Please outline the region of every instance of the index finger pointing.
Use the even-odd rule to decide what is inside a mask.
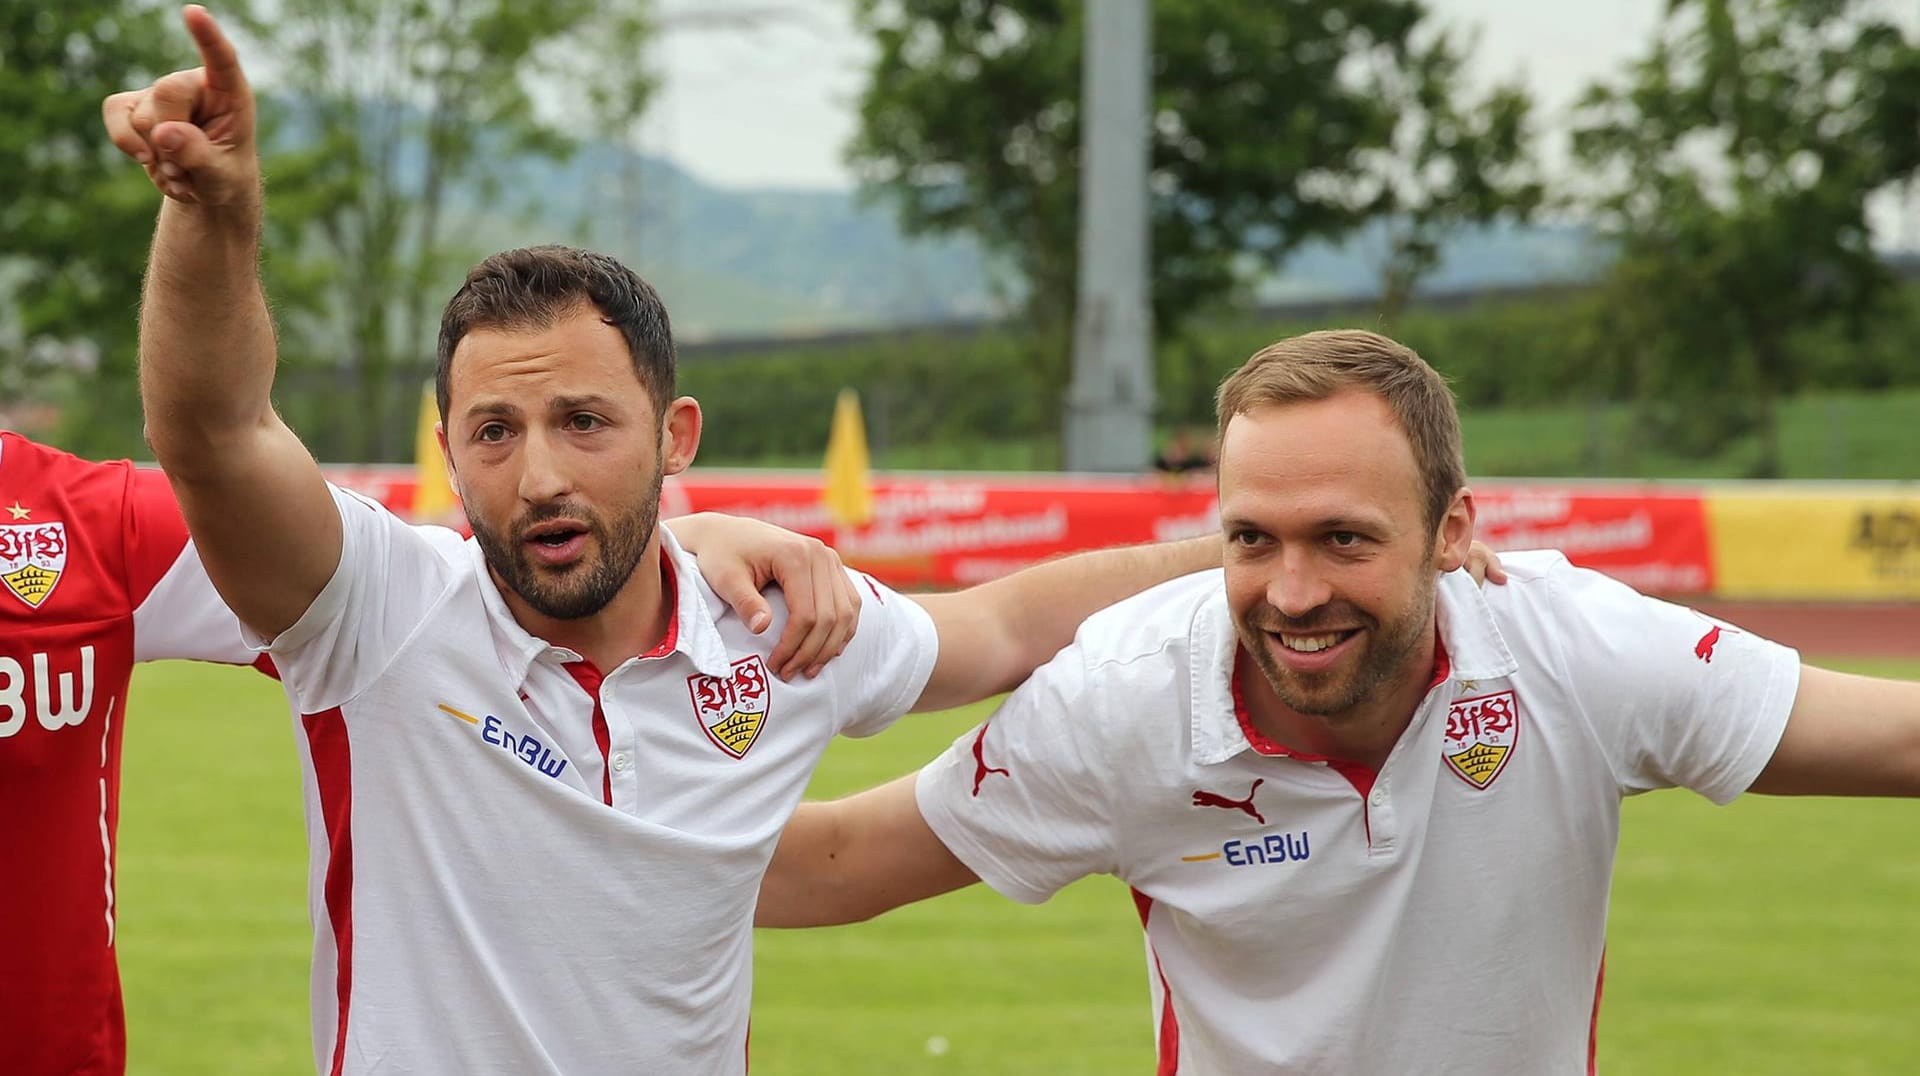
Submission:
[[[196,43],[206,75],[208,89],[222,92],[236,92],[246,85],[245,76],[240,64],[237,52],[212,15],[201,5],[187,5],[182,12],[183,22]]]

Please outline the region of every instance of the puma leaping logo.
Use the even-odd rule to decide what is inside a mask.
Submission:
[[[1266,820],[1254,805],[1254,796],[1260,786],[1264,783],[1264,779],[1255,779],[1245,799],[1232,799],[1210,791],[1197,790],[1193,793],[1192,807],[1211,807],[1242,811],[1264,826]]]
[[[1737,629],[1715,625],[1698,641],[1694,649],[1695,656],[1705,663],[1711,663],[1717,645],[1721,638],[1723,630],[1729,634],[1738,634]]]
[[[976,765],[972,793],[975,798],[979,796],[982,784],[988,774],[997,774],[1010,777],[1009,771],[1004,768],[990,767],[984,758],[984,738],[989,724],[983,724],[973,741],[972,752]]]

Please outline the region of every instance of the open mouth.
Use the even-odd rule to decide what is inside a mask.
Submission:
[[[537,559],[550,564],[564,563],[575,558],[583,548],[589,532],[584,525],[569,521],[556,521],[540,524],[528,529],[523,536],[523,541]]]
[[[1315,674],[1328,671],[1345,660],[1348,653],[1357,646],[1362,628],[1314,632],[1266,631],[1272,643],[1270,652],[1279,664],[1300,674]]]
[[[1271,633],[1286,650],[1301,654],[1315,654],[1332,649],[1358,633],[1358,628],[1338,631],[1308,634],[1277,632]]]

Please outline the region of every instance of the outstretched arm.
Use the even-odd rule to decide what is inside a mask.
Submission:
[[[956,593],[915,596],[933,619],[939,638],[939,654],[930,677],[914,708],[917,712],[947,709],[1011,690],[1071,641],[1081,622],[1095,611],[1168,580],[1220,565],[1222,539],[1217,535],[1180,541],[1097,551],[1055,559]]]
[[[827,926],[863,921],[900,906],[974,884],[980,879],[950,852],[923,820],[915,796],[916,773],[840,801],[801,804],[785,829],[761,887],[755,925],[765,927]]]
[[[1870,678],[1803,665],[1796,695],[1780,743],[1750,791],[1779,794],[1871,796],[1920,796],[1920,683]]]
[[[202,67],[165,76],[146,89],[111,95],[103,105],[103,119],[114,144],[141,163],[164,198],[150,258],[140,325],[140,377],[149,441],[173,486],[210,578],[239,619],[264,636],[275,636],[298,620],[337,569],[341,547],[341,523],[318,466],[273,410],[270,397],[276,354],[274,334],[257,270],[263,209],[253,97],[232,45],[204,8],[189,6],[182,17],[199,50]]]

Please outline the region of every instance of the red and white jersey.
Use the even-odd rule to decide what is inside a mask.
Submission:
[[[125,1031],[115,952],[114,873],[122,729],[130,673],[135,661],[184,657],[245,664],[253,658],[197,560],[165,476],[127,464],[87,462],[8,432],[0,432],[0,817],[0,872],[0,1072],[13,1076],[122,1073],[125,1068]]]
[[[512,616],[473,542],[462,559],[442,556],[429,530],[409,527],[372,502],[335,490],[343,525],[342,564],[309,610],[268,649],[299,714],[310,840],[310,909],[317,933],[312,988],[317,1070],[330,1076],[404,1072],[477,1074],[740,1073],[746,1069],[753,917],[761,878],[782,830],[831,736],[876,733],[913,705],[933,668],[938,639],[924,609],[868,580],[857,636],[817,679],[781,683],[765,665],[786,613],[773,591],[774,625],[755,636],[702,581],[695,561],[661,528],[661,571],[673,597],[671,625],[659,648],[604,671],[527,633]]]
[[[1636,592],[1551,553],[1502,554],[1512,582],[1480,590],[1461,572],[1442,578],[1437,602],[1441,652],[1432,686],[1381,770],[1289,752],[1252,729],[1232,684],[1237,642],[1218,570],[1174,581],[1094,616],[1060,655],[918,776],[917,797],[927,822],[951,850],[995,890],[1034,903],[1085,874],[1111,873],[1132,886],[1145,931],[1161,1074],[1311,1073],[1534,1074],[1590,1071],[1609,889],[1623,795],[1681,785],[1723,804],[1747,788],[1772,756],[1799,685],[1794,652]]]

